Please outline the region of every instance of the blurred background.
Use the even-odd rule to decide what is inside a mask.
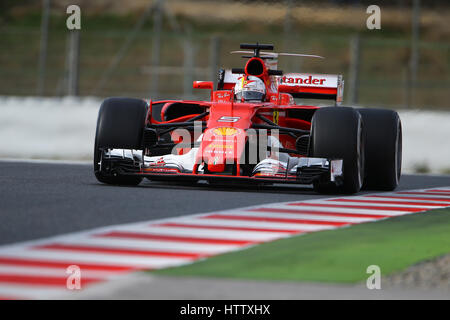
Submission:
[[[208,92],[192,90],[192,80],[215,80],[218,68],[242,67],[243,61],[238,55],[229,55],[230,51],[238,49],[241,42],[273,43],[277,52],[298,52],[325,56],[326,60],[282,57],[279,62],[279,69],[291,72],[301,72],[343,74],[345,79],[344,104],[418,111],[428,113],[408,121],[417,123],[416,136],[420,139],[424,118],[434,111],[435,115],[427,120],[433,122],[437,119],[448,126],[450,104],[450,2],[446,0],[389,0],[383,1],[353,0],[132,0],[0,0],[0,104],[3,108],[0,124],[6,126],[24,119],[6,119],[7,107],[11,115],[16,104],[32,106],[45,99],[46,104],[71,105],[98,104],[104,96],[128,96],[145,98],[208,99]],[[68,30],[66,26],[66,8],[74,3],[81,8],[81,30]],[[368,30],[365,23],[369,15],[366,10],[371,3],[381,7],[381,30]],[[420,158],[409,164],[413,171],[428,171],[435,166]],[[0,156],[20,156],[25,146],[6,152],[12,145],[0,144]],[[435,146],[448,141],[432,140]],[[434,136],[445,135],[445,132],[434,132]],[[78,113],[72,117],[84,118]]]
[[[127,0],[2,0],[0,34],[0,95],[85,96],[101,96],[122,95],[149,98],[195,98],[199,93],[192,90],[192,80],[214,80],[218,66],[239,67],[242,63],[239,57],[230,55],[229,51],[239,49],[239,43],[256,41],[275,44],[276,50],[324,55],[325,60],[286,58],[280,60],[279,69],[291,71],[345,74],[347,102],[367,105],[428,108],[450,108],[450,2],[443,0],[418,1],[414,0],[367,1],[349,0],[286,0],[282,1],[268,0],[208,0]],[[66,27],[66,8],[72,3],[81,6],[81,31],[69,31]],[[366,7],[374,3],[381,7],[381,30],[367,30],[366,25]]]

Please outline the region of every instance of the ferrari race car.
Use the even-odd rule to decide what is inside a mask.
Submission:
[[[401,173],[402,137],[401,122],[397,113],[391,110],[341,107],[344,83],[341,75],[297,73],[284,73],[276,68],[278,56],[299,54],[275,53],[272,45],[258,44],[241,44],[239,53],[246,59],[245,67],[228,70],[220,69],[217,84],[209,81],[194,81],[193,88],[210,90],[210,101],[193,101],[179,100],[147,101],[131,98],[106,98],[99,109],[96,132],[94,155],[94,171],[96,177],[101,183],[123,185],[138,185],[144,177],[153,180],[170,180],[229,184],[236,182],[263,184],[285,183],[302,184],[312,184],[317,192],[333,192],[356,193],[362,188],[392,190],[398,185]],[[294,98],[334,100],[332,106],[322,107],[296,104]]]

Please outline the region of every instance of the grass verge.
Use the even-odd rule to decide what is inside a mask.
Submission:
[[[376,222],[357,225],[347,228],[306,234],[263,244],[243,250],[225,254],[184,266],[151,272],[154,274],[180,276],[198,276],[292,281],[347,282],[356,282],[367,279],[368,275],[366,270],[369,265],[379,265],[383,276],[400,271],[417,262],[433,258],[450,252],[450,209],[440,209],[432,211],[392,218]]]

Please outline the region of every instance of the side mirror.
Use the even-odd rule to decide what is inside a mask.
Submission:
[[[214,86],[213,82],[211,81],[194,81],[193,84],[193,88],[196,89],[208,89],[213,90]]]

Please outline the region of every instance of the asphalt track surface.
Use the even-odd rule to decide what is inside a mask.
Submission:
[[[260,187],[243,186],[221,187],[213,187],[206,185],[180,185],[145,180],[137,187],[128,187],[110,186],[98,183],[93,174],[91,165],[0,161],[0,245],[35,239],[111,225],[135,222],[221,210],[274,202],[297,201],[330,197],[330,195],[318,195],[308,186],[283,185]],[[450,186],[450,176],[403,175],[398,190],[402,190],[446,186]],[[375,192],[369,191],[360,194]]]

